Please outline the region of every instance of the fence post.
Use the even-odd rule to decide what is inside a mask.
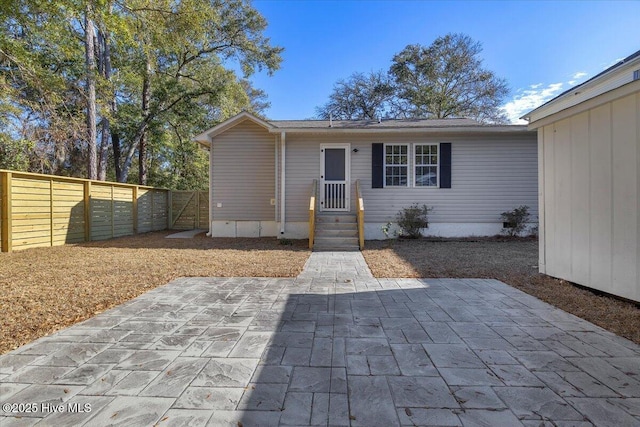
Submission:
[[[54,194],[53,185],[53,178],[49,178],[49,211],[50,219],[49,223],[50,239],[50,246],[53,246],[54,240],[54,201],[53,192]]]
[[[109,238],[114,238],[115,234],[115,212],[114,191],[114,186],[110,185],[110,195],[111,201],[110,199],[111,205],[111,237]]]
[[[11,182],[12,176],[11,172],[0,172],[0,177],[2,188],[2,222],[1,226],[2,230],[2,252],[11,252],[12,248],[12,212],[11,203],[12,199],[11,194]]]
[[[172,196],[172,190],[168,190],[167,193],[167,227],[168,231],[172,227],[173,223],[173,217]]]
[[[200,191],[196,189],[196,211],[194,229],[195,229],[199,228],[200,220]]]
[[[132,201],[133,223],[133,231],[134,235],[138,233],[138,186],[134,186],[132,190]]]
[[[151,231],[155,231],[155,192],[152,188],[149,192],[150,192],[151,196]]]
[[[84,240],[87,242],[91,241],[91,181],[86,180],[88,181],[84,181],[84,192],[83,196],[84,204]]]

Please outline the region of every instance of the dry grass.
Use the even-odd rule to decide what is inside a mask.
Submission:
[[[300,273],[309,255],[306,241],[293,241],[291,246],[280,245],[275,238],[249,239],[210,239],[201,234],[192,239],[164,239],[168,232],[158,232],[106,241],[46,248],[40,248],[0,254],[0,305],[2,312],[0,323],[0,355],[35,339],[88,318],[178,277],[191,276],[204,276],[295,277]]]
[[[374,275],[378,277],[425,277],[496,278],[553,305],[640,344],[640,306],[629,302],[598,294],[565,281],[552,278],[538,273],[538,242],[530,239],[494,239],[456,240],[400,240],[392,242],[367,242],[366,249],[363,254]]]
[[[291,246],[280,245],[276,239],[210,239],[201,234],[192,239],[165,239],[166,231],[100,242],[36,249],[0,254],[0,354],[104,311],[178,277],[218,276],[295,277],[300,273],[309,254],[305,241],[293,241]],[[420,241],[369,242],[363,253],[375,277],[467,277],[496,278],[589,321],[640,344],[640,309],[638,305],[601,295],[537,273],[537,242],[532,240],[481,239],[464,241]]]

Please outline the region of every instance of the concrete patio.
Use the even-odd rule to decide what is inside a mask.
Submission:
[[[374,279],[359,252],[313,252],[303,273],[295,279],[249,278],[181,278],[93,318],[0,356],[0,426],[18,425],[154,425],[269,426],[273,425],[376,426],[413,425],[466,426],[640,426],[640,347],[635,344],[495,280],[455,279]]]

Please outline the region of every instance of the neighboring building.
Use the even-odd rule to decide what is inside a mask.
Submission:
[[[318,180],[318,214],[355,215],[355,182],[359,181],[365,208],[364,232],[366,239],[384,239],[383,226],[394,221],[398,211],[416,202],[432,207],[427,234],[446,237],[495,235],[503,229],[500,213],[527,204],[534,215],[537,210],[537,154],[535,133],[522,126],[484,125],[469,119],[353,121],[266,121],[244,112],[197,136],[196,140],[210,150],[210,234],[215,237],[279,236],[285,238],[309,238],[309,208],[312,182]]]
[[[539,264],[540,272],[635,301],[640,300],[640,50],[622,61],[589,80],[567,91],[524,116],[530,122],[529,129],[538,129],[540,208],[540,239]]]

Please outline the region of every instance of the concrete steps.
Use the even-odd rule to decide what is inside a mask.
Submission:
[[[316,226],[314,244],[314,251],[355,251],[359,250],[358,239],[358,233],[356,215],[332,215],[324,213],[320,214],[316,217]]]

